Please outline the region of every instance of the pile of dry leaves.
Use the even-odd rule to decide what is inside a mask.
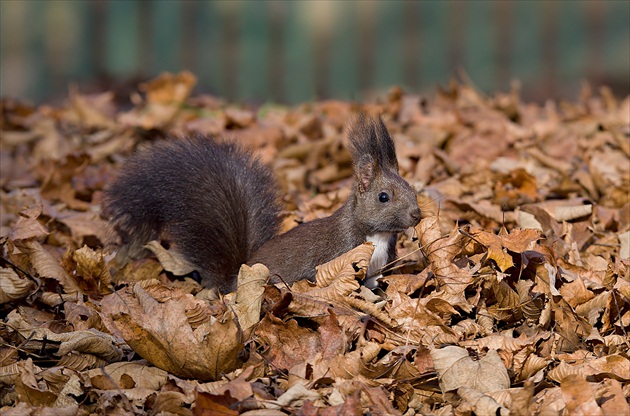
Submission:
[[[0,375],[0,409],[5,415],[146,414],[352,415],[369,414],[503,415],[558,414],[620,415],[630,413],[630,338],[630,97],[619,100],[604,88],[596,94],[586,88],[577,103],[521,103],[517,91],[486,98],[470,86],[454,85],[427,99],[394,90],[381,102],[362,106],[365,111],[381,113],[396,143],[402,175],[417,189],[425,219],[399,239],[399,260],[374,292],[360,286],[373,249],[368,243],[318,268],[317,282],[267,286],[268,271],[262,266],[241,269],[238,292],[217,299],[188,275],[186,264],[157,243],[149,245],[155,256],[124,263],[116,255],[115,236],[99,213],[103,190],[135,147],[170,133],[202,132],[249,144],[274,168],[285,194],[284,229],[332,213],[349,193],[351,166],[342,128],[358,110],[356,104],[334,101],[315,102],[292,108],[266,105],[255,109],[233,105],[209,96],[190,96],[196,79],[190,74],[164,75],[142,86],[130,101],[117,101],[114,92],[85,96],[73,88],[65,105],[32,107],[7,98],[2,101],[1,146]]]

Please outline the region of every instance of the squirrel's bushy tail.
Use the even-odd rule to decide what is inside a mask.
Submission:
[[[207,286],[213,286],[226,293],[235,289],[235,277],[241,264],[246,263],[256,249],[278,233],[280,208],[276,182],[270,170],[249,153],[233,143],[218,142],[201,134],[190,137],[165,140],[138,152],[127,160],[119,176],[106,191],[104,201],[104,212],[123,239],[123,243],[138,247],[153,239],[160,238],[171,242],[192,263],[198,267]]]

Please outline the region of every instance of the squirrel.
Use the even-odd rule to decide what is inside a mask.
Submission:
[[[353,164],[354,184],[347,201],[330,216],[304,223],[279,236],[281,206],[278,185],[270,169],[248,151],[233,143],[217,141],[201,134],[170,140],[163,140],[137,152],[127,159],[119,175],[104,192],[104,213],[120,236],[123,243],[138,250],[147,242],[158,238],[174,243],[176,250],[198,268],[204,286],[217,289],[224,294],[236,290],[236,277],[242,264],[262,263],[268,267],[274,283],[282,281],[289,283],[303,279],[314,280],[316,267],[367,241],[373,242],[375,248],[364,283],[373,288],[383,266],[395,259],[397,234],[420,222],[421,214],[414,189],[399,175],[394,144],[381,117],[370,117],[361,113],[348,130],[349,146]]]

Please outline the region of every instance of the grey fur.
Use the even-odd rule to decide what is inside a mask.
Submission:
[[[235,289],[235,278],[239,269],[263,243],[277,234],[279,227],[278,215],[280,211],[276,182],[270,170],[250,154],[232,143],[221,143],[200,134],[185,138],[173,138],[159,142],[147,149],[138,152],[127,160],[119,176],[105,194],[105,212],[125,243],[137,247],[151,240],[159,238],[171,241],[188,260],[197,265],[206,285],[227,292]]]

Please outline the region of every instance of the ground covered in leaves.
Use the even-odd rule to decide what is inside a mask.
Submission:
[[[242,107],[211,97],[190,94],[196,81],[191,74],[166,75],[140,86],[131,99],[114,94],[85,95],[72,88],[65,105],[32,107],[10,99],[2,99],[1,137],[0,410],[5,415],[146,414],[353,415],[368,414],[505,415],[621,415],[630,413],[630,340],[630,98],[585,88],[579,102],[536,105],[521,102],[517,92],[485,97],[469,86],[455,84],[428,97],[411,96],[395,89],[379,102],[361,105],[366,112],[381,113],[396,143],[401,173],[418,192],[424,220],[399,238],[399,260],[374,292],[359,286],[374,247],[367,243],[319,268],[316,283],[299,282],[291,287],[266,285],[267,270],[259,266],[241,269],[238,292],[218,299],[196,282],[187,265],[157,242],[149,245],[153,255],[131,261],[116,256],[116,237],[99,214],[103,191],[133,149],[171,133],[198,131],[248,144],[275,170],[285,196],[284,229],[332,213],[347,196],[352,182],[349,156],[344,147],[344,126],[360,108],[357,104],[335,101],[314,102],[291,108],[278,106]]]

